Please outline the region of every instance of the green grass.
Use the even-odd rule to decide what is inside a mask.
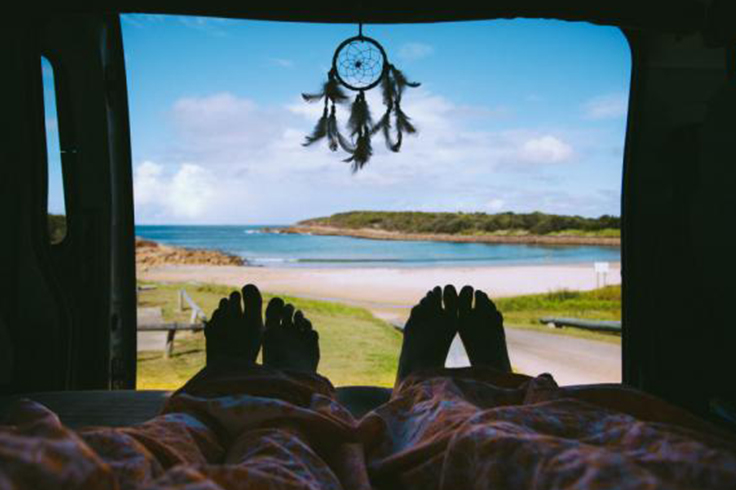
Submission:
[[[621,286],[608,286],[597,290],[583,292],[579,291],[560,290],[548,293],[502,298],[495,300],[497,307],[503,314],[506,325],[521,328],[533,329],[555,334],[568,335],[614,343],[620,343],[620,335],[595,332],[572,328],[557,329],[548,327],[539,323],[539,319],[546,316],[567,317],[596,320],[621,320]]]
[[[589,231],[576,229],[568,229],[549,233],[550,236],[562,236],[585,237],[591,237],[616,238],[620,238],[621,234],[619,229],[606,228],[601,230],[593,230]]]
[[[369,311],[361,308],[336,303],[281,296],[285,300],[304,312],[319,332],[321,353],[319,372],[330,379],[335,386],[364,384],[391,387],[394,381],[402,335],[387,323],[374,317]],[[205,360],[203,333],[177,333],[173,357],[164,360],[162,352],[140,352],[138,356],[138,389],[176,389],[203,367]],[[139,306],[161,306],[165,321],[188,321],[189,311],[177,312],[177,291],[183,287],[193,299],[209,316],[221,299],[235,289],[229,287],[206,284],[156,284],[156,289],[139,293]],[[263,308],[272,296],[265,294]]]

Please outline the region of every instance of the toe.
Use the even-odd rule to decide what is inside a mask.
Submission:
[[[282,327],[289,328],[294,328],[293,314],[294,316],[294,306],[290,304],[286,304],[282,310],[281,323]]]
[[[492,310],[491,305],[489,298],[485,292],[480,290],[475,290],[475,310],[482,312],[489,312]]]
[[[485,292],[481,290],[476,290],[475,295],[476,307],[482,309],[494,310],[495,306]]]
[[[442,288],[439,286],[435,286],[437,287],[433,288],[430,294],[431,302],[432,307],[438,310],[442,310]]]
[[[266,319],[265,323],[267,329],[278,327],[280,325],[284,304],[283,300],[277,297],[270,300],[266,310]]]
[[[433,290],[429,290],[423,298],[422,298],[417,306],[421,306],[424,311],[431,310],[433,306],[434,298],[434,292]]]
[[[403,329],[405,333],[413,331],[419,323],[421,323],[424,317],[426,310],[426,305],[424,300],[419,304],[413,307]]]
[[[420,302],[418,306],[421,306],[426,313],[440,314],[442,307],[442,289],[438,286],[433,289],[427,292],[425,296]]]
[[[501,313],[497,310],[496,306],[493,302],[488,296],[485,292],[478,290],[475,295],[476,301],[476,307],[478,311],[488,315],[492,316],[495,322],[502,322],[502,318]]]
[[[222,321],[223,309],[217,308],[212,314],[209,320],[205,322],[204,334],[208,337],[219,331],[219,327]]]
[[[307,330],[306,325],[306,319],[301,311],[302,310],[297,310],[294,315],[294,325],[298,331],[305,331]]]
[[[262,297],[257,287],[252,284],[247,284],[242,290],[242,294],[244,306],[244,316],[250,321],[256,322],[258,325],[262,325],[262,319],[261,315],[262,309]]]
[[[472,308],[472,303],[474,291],[472,287],[467,285],[461,289],[458,300],[458,307],[460,316],[467,316],[470,312]]]
[[[229,301],[229,313],[231,318],[238,319],[242,316],[242,306],[241,297],[240,293],[236,291],[230,294]]]
[[[456,316],[458,309],[458,295],[456,290],[453,285],[446,285],[443,292],[443,300],[445,311],[452,316]]]
[[[218,308],[218,310],[224,313],[229,310],[229,303],[227,298],[222,298],[219,303]]]

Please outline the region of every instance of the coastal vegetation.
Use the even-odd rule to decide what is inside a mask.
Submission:
[[[318,329],[320,336],[321,353],[320,372],[332,380],[335,385],[374,385],[388,387],[393,385],[402,338],[400,333],[388,323],[375,317],[366,309],[339,303],[281,296],[304,312]],[[609,320],[621,320],[621,286],[610,286],[588,292],[562,290],[549,293],[500,298],[495,302],[504,315],[506,326],[510,328],[529,328],[551,333],[576,336],[616,343],[620,343],[620,336],[569,329],[557,330],[538,324],[541,316],[557,316]],[[205,365],[204,335],[199,332],[177,334],[174,354],[166,360],[161,351],[138,352],[138,389],[176,389]],[[190,311],[179,312],[177,306],[177,293],[182,287],[209,316],[216,307],[220,298],[229,294],[235,288],[208,284],[141,282],[156,288],[140,292],[139,307],[160,307],[165,321],[188,322]],[[264,294],[264,308],[272,295]]]
[[[541,294],[524,295],[512,297],[498,298],[495,302],[499,310],[503,313],[505,324],[517,328],[524,328],[603,341],[613,343],[620,343],[620,335],[582,330],[572,328],[554,329],[540,324],[539,319],[543,317],[568,317],[593,320],[621,321],[622,290],[620,285],[613,285],[589,291],[560,290]]]
[[[526,213],[507,212],[494,214],[478,213],[359,211],[351,211],[326,217],[311,219],[300,222],[298,226],[323,226],[348,229],[371,229],[402,233],[465,235],[531,235],[613,237],[620,237],[620,217],[605,215],[595,218],[549,214],[540,212]]]
[[[66,216],[53,214],[48,214],[48,232],[50,243],[54,244],[59,243],[63,240],[66,235],[67,225]]]

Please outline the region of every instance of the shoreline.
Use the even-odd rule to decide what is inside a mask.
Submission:
[[[353,229],[316,225],[294,225],[283,228],[263,228],[269,232],[291,234],[307,234],[325,236],[341,236],[366,239],[393,241],[420,241],[466,243],[508,244],[577,246],[583,245],[620,247],[621,242],[619,237],[550,236],[542,235],[466,235],[407,233],[365,228]]]

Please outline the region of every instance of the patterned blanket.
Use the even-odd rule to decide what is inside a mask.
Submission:
[[[0,489],[26,490],[49,489],[364,489],[376,488],[439,489],[720,489],[736,489],[736,441],[687,413],[636,391],[611,384],[561,389],[548,374],[533,378],[478,368],[442,369],[411,376],[395,388],[390,401],[358,420],[336,401],[334,387],[321,376],[278,371],[263,367],[229,366],[218,369],[206,368],[173,395],[158,416],[140,425],[122,428],[92,427],[76,431],[64,427],[53,412],[30,400],[18,401],[0,428]]]

